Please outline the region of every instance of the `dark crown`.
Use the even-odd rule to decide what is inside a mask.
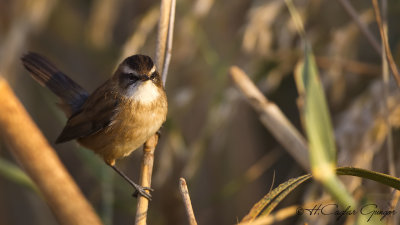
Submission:
[[[134,55],[125,59],[125,64],[127,64],[132,70],[136,71],[140,74],[146,74],[153,68],[154,64],[152,60],[149,56],[143,55]]]

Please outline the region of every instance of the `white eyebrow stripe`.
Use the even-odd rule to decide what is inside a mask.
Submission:
[[[138,76],[138,73],[134,70],[132,70],[129,66],[125,65],[123,65],[122,68],[122,72],[127,74],[131,73],[137,76]]]
[[[156,71],[156,68],[154,64],[148,75],[150,75]]]

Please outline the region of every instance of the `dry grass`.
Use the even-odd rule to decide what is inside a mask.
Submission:
[[[0,100],[2,104],[0,108],[0,130],[7,145],[11,152],[25,170],[37,185],[41,193],[51,208],[60,224],[74,224],[78,225],[89,224],[99,225],[102,224],[92,208],[68,173],[53,149],[49,145],[47,141],[31,119],[26,111],[4,79],[0,78]]]
[[[173,47],[166,91],[169,102],[169,114],[154,156],[153,200],[147,209],[147,224],[187,224],[187,218],[177,184],[180,177],[186,177],[198,224],[234,224],[243,217],[257,200],[268,192],[275,171],[275,185],[297,176],[308,167],[307,149],[296,103],[297,95],[293,79],[293,71],[302,54],[300,40],[289,12],[282,1],[243,1],[183,0],[177,2]],[[168,42],[157,44],[158,31],[169,28],[164,22],[161,30],[155,27],[160,14],[160,1],[135,1],[119,0],[112,3],[101,0],[86,3],[82,1],[21,0],[13,1],[0,0],[0,62],[0,69],[22,103],[38,125],[90,203],[108,224],[132,224],[137,208],[135,199],[130,198],[131,191],[120,179],[109,179],[100,159],[87,150],[77,148],[75,144],[55,145],[51,144],[65,122],[54,105],[55,100],[51,94],[34,83],[20,66],[19,57],[24,51],[33,50],[48,56],[64,71],[85,88],[92,90],[109,77],[120,57],[136,53],[153,56],[157,46],[164,49]],[[385,173],[400,172],[399,155],[395,150],[391,156],[386,149],[392,145],[394,150],[399,147],[400,95],[394,78],[390,75],[385,88],[382,84],[382,46],[392,52],[392,63],[397,63],[400,55],[400,39],[396,28],[400,19],[400,2],[388,0],[387,30],[382,33],[390,42],[380,44],[381,35],[371,1],[348,1],[292,0],[304,22],[304,31],[313,48],[332,117],[338,151],[338,165],[362,167]],[[0,224],[57,224],[41,198],[13,180],[0,175]],[[383,206],[394,199],[386,187],[359,179],[344,179],[347,188],[358,199],[369,199]],[[314,184],[308,184],[295,191],[282,203],[282,208],[321,200],[321,188]],[[233,83],[229,76],[230,65],[236,65],[245,72],[247,81],[259,91],[248,105],[235,85],[250,84],[240,79]],[[136,153],[120,162],[122,167],[134,181],[138,179],[141,155]],[[293,216],[293,208],[288,218],[276,224],[289,224],[305,222],[309,224],[328,224],[334,218]],[[6,145],[1,144],[0,157],[8,162],[17,164]],[[274,117],[260,116],[271,108],[280,115],[278,121]],[[385,9],[380,4],[382,25],[385,24]],[[296,142],[281,133],[284,129],[293,136]],[[156,57],[165,58],[165,50]],[[393,145],[387,139],[392,132]],[[164,67],[163,60],[158,60],[159,67]],[[2,134],[3,144],[9,140]],[[110,187],[103,182],[112,182]]]

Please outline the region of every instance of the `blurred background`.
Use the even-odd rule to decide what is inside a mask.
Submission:
[[[237,65],[244,69],[268,99],[276,103],[293,124],[303,133],[296,101],[297,93],[293,77],[294,67],[302,56],[302,44],[283,0],[178,0],[177,4],[172,55],[166,86],[169,103],[168,119],[163,128],[160,142],[156,150],[153,184],[154,190],[148,217],[148,224],[188,224],[178,188],[179,177],[186,177],[195,214],[199,224],[235,224],[243,218],[254,204],[274,186],[306,173],[260,123],[257,113],[251,108],[229,79],[228,70],[231,65]],[[126,56],[139,53],[154,57],[160,1],[118,0],[67,1],[47,0],[0,0],[0,75],[6,78],[34,120],[57,152],[62,161],[105,224],[133,224],[137,200],[131,197],[133,190],[94,154],[73,142],[57,145],[53,144],[67,120],[55,104],[57,100],[53,94],[31,79],[20,63],[20,57],[24,52],[33,51],[44,55],[79,84],[91,92],[111,76],[118,63]],[[399,126],[398,106],[400,96],[394,82],[388,87],[389,111],[385,113],[382,102],[381,57],[338,1],[318,0],[294,0],[295,4],[302,16],[308,38],[312,44],[326,93],[334,125],[338,150],[338,164],[366,168],[389,174],[386,139],[385,118],[393,118],[392,126]],[[49,208],[29,182],[7,175],[17,164],[2,141],[0,142],[0,224],[20,225],[27,224],[53,225],[57,223]],[[344,180],[349,190],[360,198],[373,199],[387,206],[391,198],[390,188],[353,178]],[[400,1],[388,1],[389,40],[395,60],[400,57]],[[318,184],[308,182],[289,195],[278,208],[320,199],[322,190]],[[378,44],[380,40],[371,1],[351,0],[361,22],[367,24]],[[116,164],[134,180],[138,180],[142,151],[136,151],[131,155]],[[292,224],[307,221],[311,224],[329,224],[328,218],[304,217],[294,216],[279,224]],[[392,146],[396,150],[399,144],[399,130],[393,130]],[[394,163],[399,159],[395,150]]]

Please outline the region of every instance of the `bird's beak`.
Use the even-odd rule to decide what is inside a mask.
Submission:
[[[141,81],[146,81],[150,79],[149,76],[145,75],[141,75],[140,78]]]

